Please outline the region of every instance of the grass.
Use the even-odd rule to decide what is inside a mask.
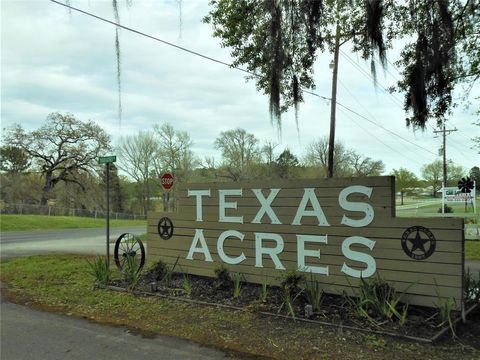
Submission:
[[[465,244],[465,259],[468,260],[480,260],[480,241],[466,241]]]
[[[99,228],[105,226],[105,219],[98,219],[82,217],[54,216],[30,215],[0,215],[0,229],[2,232],[13,231],[44,230],[62,229],[81,228]],[[142,220],[114,220],[110,219],[110,226],[114,227],[125,226],[146,226],[146,221]]]
[[[88,258],[79,256],[37,256],[28,258],[16,258],[0,264],[0,279],[9,286],[1,291],[12,301],[29,305],[39,309],[64,313],[72,316],[83,317],[101,323],[128,327],[146,335],[161,334],[189,339],[205,345],[272,359],[381,359],[390,358],[395,353],[394,359],[411,359],[415,358],[442,359],[460,358],[465,359],[479,359],[480,350],[475,350],[447,337],[444,342],[437,345],[423,344],[363,333],[355,333],[351,331],[282,319],[261,316],[253,312],[245,312],[192,304],[160,298],[138,297],[128,293],[120,293],[99,289],[93,290],[94,277],[89,274]]]

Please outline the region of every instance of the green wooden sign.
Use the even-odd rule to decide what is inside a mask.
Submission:
[[[114,155],[110,156],[99,157],[98,162],[98,164],[103,164],[112,163],[116,162],[116,156]]]

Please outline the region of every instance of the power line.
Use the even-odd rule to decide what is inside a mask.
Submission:
[[[371,74],[370,74],[362,68],[352,59],[342,50],[340,50],[341,53],[344,58],[348,61],[355,67],[365,76],[371,80],[386,93],[393,99],[396,104],[403,108],[403,105],[400,100],[399,100],[394,96],[391,94],[389,90],[375,79],[373,78]]]
[[[360,107],[370,115],[370,117],[374,118],[376,120],[374,115],[366,108],[363,105],[348,89],[340,80],[338,80],[343,89],[347,91],[347,92],[357,103]],[[398,152],[398,150],[392,148],[376,137],[377,136],[371,135],[373,136],[379,141],[383,144],[388,147],[392,150],[396,152]],[[376,126],[381,127],[378,123],[374,122]],[[428,151],[428,149],[424,148],[423,149],[427,151]],[[400,137],[403,140],[407,141],[407,140]],[[397,133],[396,136],[399,136]]]
[[[159,42],[177,49],[200,57],[240,71],[255,77],[259,77],[259,75],[244,69],[214,58],[175,44],[132,28],[120,24],[102,17],[80,9],[67,4],[62,3],[56,0],[49,0],[56,4],[81,13],[101,21],[105,22],[123,29]],[[362,118],[383,129],[393,135],[423,150],[434,154],[429,150],[409,140],[404,138],[399,135],[353,110],[337,101],[335,103],[348,111]],[[332,99],[307,90],[301,89],[306,93],[325,100],[331,101]],[[350,59],[350,60],[356,67],[356,64]],[[343,55],[345,56],[349,59],[348,55]],[[361,71],[364,71],[360,68]]]
[[[394,152],[398,152],[398,150],[392,147],[384,142],[374,134],[362,126],[350,116],[347,112],[340,108],[339,110],[351,121],[358,127],[362,129],[365,132],[374,138],[379,142]],[[414,159],[404,155],[404,157],[413,162],[419,165],[424,165]]]

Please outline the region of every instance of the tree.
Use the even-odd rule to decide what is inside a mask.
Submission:
[[[404,195],[409,191],[419,185],[419,182],[415,174],[404,168],[397,169],[399,170],[394,169],[391,175],[395,176],[395,184],[396,192],[399,192],[401,197],[401,205],[404,205]]]
[[[121,139],[117,151],[120,160],[118,167],[129,175],[141,185],[140,197],[144,215],[147,213],[150,207],[150,184],[149,180],[154,170],[153,160],[157,155],[159,150],[157,142],[153,133],[144,131],[140,131],[135,135],[128,136]]]
[[[479,191],[480,191],[480,168],[477,166],[471,168],[469,174],[470,178],[476,182],[476,190]]]
[[[448,160],[447,163],[447,168],[448,178],[446,187],[447,186],[457,186],[458,182],[461,178],[465,176],[466,172],[466,171],[462,166],[458,165],[457,165],[450,160]]]
[[[325,136],[316,140],[315,140],[307,146],[306,154],[304,159],[305,165],[312,166],[319,168],[321,172],[320,176],[326,177],[327,172],[329,143],[328,138]],[[334,147],[334,166],[333,170],[337,177],[348,176],[349,154],[345,146],[342,142],[337,142]]]
[[[287,148],[282,152],[276,160],[277,173],[281,179],[288,179],[292,176],[292,172],[298,167],[299,163],[297,157]]]
[[[350,151],[348,156],[350,166],[352,171],[351,176],[357,177],[376,176],[380,176],[385,170],[385,164],[380,160],[374,160],[369,157],[366,157],[354,151]]]
[[[74,183],[84,189],[82,182],[75,175],[84,172],[88,173],[94,170],[100,153],[109,149],[109,137],[104,130],[92,121],[84,122],[77,119],[71,114],[50,113],[47,117],[45,124],[40,128],[31,132],[27,132],[19,125],[10,128],[6,138],[7,143],[24,151],[39,167],[44,179],[43,191],[40,203],[46,205],[51,190],[60,182],[67,182]]]
[[[375,66],[373,55],[378,53],[382,66],[386,64],[386,49],[394,38],[406,39],[407,43],[402,50],[400,63],[405,67],[396,89],[405,93],[405,109],[411,113],[407,116],[407,124],[423,128],[430,117],[440,123],[452,107],[452,91],[457,84],[466,82],[471,85],[480,78],[480,49],[478,41],[480,7],[477,0],[460,0],[444,1],[432,0],[399,2],[391,0],[341,0],[324,2],[304,0],[294,1],[242,1],[212,0],[212,9],[203,21],[213,25],[213,35],[220,39],[222,46],[232,48],[233,66],[244,66],[256,80],[257,88],[270,96],[270,113],[279,123],[281,112],[302,101],[302,89],[314,89],[313,68],[317,51],[324,51],[327,47],[331,53],[343,42],[351,40],[353,52],[360,52],[363,59],[371,59],[371,67],[375,80]]]
[[[28,155],[25,151],[20,148],[14,146],[7,145],[0,147],[0,170],[5,172],[10,173],[16,174],[24,172],[30,167],[31,163],[30,159]]]
[[[423,178],[432,188],[432,196],[437,198],[437,191],[441,188],[442,182],[443,166],[442,161],[436,160],[429,164],[424,165],[421,169],[421,173]]]
[[[384,8],[382,2],[357,0],[349,1],[329,1],[327,5],[320,1],[301,0],[297,1],[244,1],[214,0],[210,2],[212,9],[203,21],[213,25],[213,36],[219,38],[222,46],[232,48],[233,66],[245,66],[250,73],[249,78],[255,78],[258,90],[263,92],[269,96],[270,114],[280,127],[281,113],[291,106],[297,106],[303,99],[303,89],[314,89],[313,69],[317,50],[323,51],[327,46],[332,53],[337,33],[344,41],[351,40],[354,45],[354,51],[360,51],[365,58],[371,58],[374,52],[378,52],[382,63],[385,63],[385,44],[382,36]]]
[[[236,128],[238,129],[221,132],[220,136],[215,140],[214,145],[216,149],[221,151],[224,169],[226,170],[226,176],[234,181],[238,181],[252,176],[253,166],[259,162],[261,158],[261,153],[259,148],[258,141],[253,134],[247,133],[244,129]]]
[[[156,125],[154,127],[158,143],[158,151],[157,155],[154,159],[155,167],[158,176],[161,176],[162,172],[168,171],[174,174],[175,178],[179,181],[185,178],[188,178],[192,170],[200,164],[199,160],[195,157],[191,148],[193,144],[192,140],[187,132],[175,131],[172,125],[166,123],[160,126]]]

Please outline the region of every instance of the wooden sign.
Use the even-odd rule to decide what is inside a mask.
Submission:
[[[463,218],[395,218],[394,176],[362,178],[191,184],[183,185],[179,190],[179,208],[177,213],[150,213],[148,220],[148,250],[152,260],[161,260],[172,266],[178,258],[178,269],[187,273],[214,277],[214,266],[222,262],[231,272],[241,272],[249,282],[262,283],[266,279],[271,286],[280,284],[282,274],[288,269],[298,269],[308,275],[312,274],[328,293],[354,295],[361,278],[379,277],[387,281],[399,292],[406,291],[404,300],[412,304],[431,306],[449,298],[455,299],[458,310],[463,302],[462,286],[464,258]]]

